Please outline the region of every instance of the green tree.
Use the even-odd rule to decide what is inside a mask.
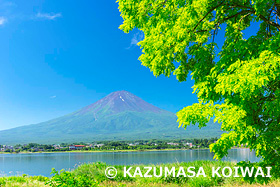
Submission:
[[[118,0],[120,13],[124,21],[120,27],[126,34],[136,27],[144,33],[144,39],[138,43],[141,47],[143,53],[139,58],[143,65],[149,68],[155,76],[164,75],[169,77],[173,73],[180,82],[185,81],[189,74],[195,82],[193,88],[198,97],[199,102],[184,108],[177,113],[179,124],[185,128],[191,124],[199,124],[199,127],[204,127],[211,118],[221,123],[221,127],[225,132],[218,141],[209,147],[215,154],[215,158],[219,159],[227,155],[227,151],[234,146],[245,144],[251,149],[256,150],[257,156],[261,156],[264,164],[279,168],[280,164],[280,58],[280,36],[279,32],[280,26],[280,0],[274,0],[155,0]],[[221,30],[221,26],[225,28],[225,40],[221,47],[217,46],[215,36]],[[252,33],[249,38],[243,38],[243,32],[253,24],[258,25],[258,31]]]

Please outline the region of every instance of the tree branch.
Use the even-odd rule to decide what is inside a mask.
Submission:
[[[222,22],[226,21],[239,15],[242,14],[250,12],[249,10],[243,10],[235,14],[223,19]],[[248,15],[248,14],[247,13],[247,15]]]
[[[220,6],[225,2],[225,0],[223,1],[219,4],[216,6],[212,8],[205,14],[203,18],[199,20],[199,21],[194,28],[193,31],[195,31],[199,24],[213,11]]]
[[[278,17],[280,17],[280,3],[276,3],[275,1],[275,5],[277,9],[276,12]]]
[[[261,15],[256,15],[258,16],[265,22],[270,25],[274,26],[274,27],[278,28],[279,31],[280,29],[280,25],[276,23],[271,21],[264,16],[260,14]],[[256,16],[255,12],[254,10],[254,13]]]
[[[253,9],[255,8],[245,6],[243,5],[234,4],[233,6],[232,4],[232,7],[241,8],[249,9],[250,12],[255,15],[260,17],[260,19],[261,19],[268,24],[273,26],[279,29],[277,30],[280,30],[280,25],[276,23],[271,21],[264,16],[260,14],[258,15],[257,15],[255,10]],[[277,10],[278,12],[280,8],[280,4],[275,4],[276,8],[277,6]],[[278,16],[279,11],[277,14]]]

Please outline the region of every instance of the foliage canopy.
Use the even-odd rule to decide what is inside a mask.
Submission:
[[[120,13],[124,20],[120,28],[127,33],[134,28],[141,30],[145,36],[144,40],[139,43],[143,52],[139,59],[143,65],[149,68],[155,76],[163,75],[169,76],[173,73],[180,82],[185,81],[190,72],[194,83],[193,88],[200,102],[184,108],[177,113],[179,124],[184,128],[191,124],[198,124],[202,128],[211,118],[223,124],[221,127],[225,132],[217,142],[211,145],[210,149],[215,153],[215,157],[219,159],[226,155],[231,147],[246,144],[251,149],[256,150],[256,154],[262,157],[263,164],[279,168],[280,164],[280,41],[280,0],[275,0],[139,0],[118,0]],[[219,50],[214,38],[222,27],[225,27],[224,43]],[[244,30],[250,29],[251,24],[259,24],[257,32],[246,39],[242,38]]]

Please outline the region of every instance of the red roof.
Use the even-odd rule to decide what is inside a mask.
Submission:
[[[85,147],[85,145],[73,145],[76,147]]]

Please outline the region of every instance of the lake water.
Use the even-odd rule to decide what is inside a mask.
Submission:
[[[18,154],[0,154],[0,176],[20,175],[24,174],[33,175],[37,175],[50,176],[51,169],[54,168],[58,170],[65,169],[67,170],[72,169],[76,166],[83,163],[98,162],[96,161],[105,162],[111,165],[121,165],[144,164],[157,164],[162,163],[185,162],[197,160],[213,160],[213,153],[210,153],[209,150],[178,150],[174,151],[161,151],[139,152],[112,152],[104,153],[106,152],[94,153],[46,153]],[[222,159],[224,160],[237,162],[246,160],[247,161],[256,162],[260,160],[260,159],[254,155],[256,154],[248,149],[233,149],[229,151],[228,157]]]

